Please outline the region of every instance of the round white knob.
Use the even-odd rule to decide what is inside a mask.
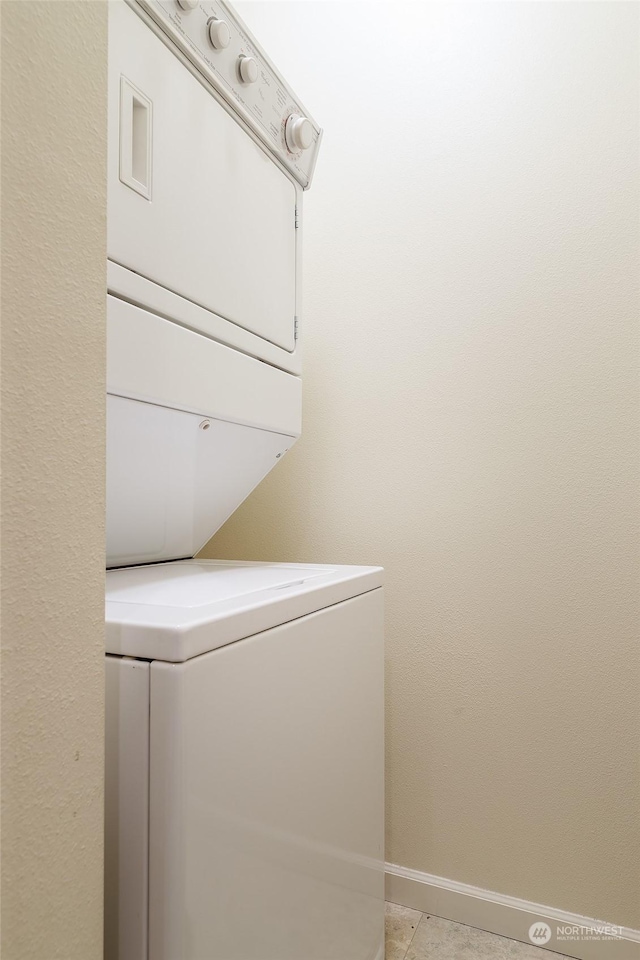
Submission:
[[[212,19],[209,23],[209,39],[212,46],[216,49],[224,49],[230,44],[231,34],[228,24],[224,20]]]
[[[313,141],[313,126],[309,120],[296,114],[292,114],[287,120],[285,128],[285,137],[287,145],[292,152],[298,150],[305,150],[309,148]]]
[[[248,84],[256,82],[258,78],[258,64],[254,58],[245,56],[241,56],[238,61],[238,66],[240,77],[243,82]]]
[[[178,4],[182,9],[186,10],[190,10],[194,9],[198,6],[199,0],[177,0]]]

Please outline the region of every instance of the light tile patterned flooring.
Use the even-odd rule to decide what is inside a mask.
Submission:
[[[386,945],[385,960],[565,960],[561,955],[524,943],[491,934],[481,930],[425,914],[399,905],[386,903]]]

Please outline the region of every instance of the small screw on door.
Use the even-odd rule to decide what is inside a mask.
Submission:
[[[203,430],[207,430],[210,428],[211,424],[210,420],[204,420],[199,424],[199,428]]]

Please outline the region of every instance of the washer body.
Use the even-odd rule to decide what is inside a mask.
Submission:
[[[382,960],[384,955],[382,570],[376,568],[188,561],[107,573],[107,632],[109,653],[107,657],[106,960]]]

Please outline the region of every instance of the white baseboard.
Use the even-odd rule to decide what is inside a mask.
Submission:
[[[607,931],[603,922],[431,875],[391,864],[386,864],[386,900],[423,912],[485,930],[494,934],[529,943],[529,929],[537,921],[548,924],[552,932],[551,939],[543,948],[579,960],[640,960],[640,931],[622,927]],[[618,939],[603,939],[607,933],[615,933]]]

